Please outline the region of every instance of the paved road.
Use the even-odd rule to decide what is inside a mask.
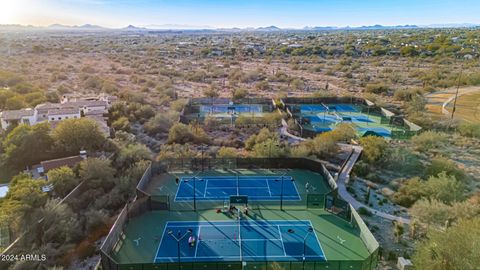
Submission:
[[[381,212],[366,205],[358,201],[348,192],[346,188],[346,184],[348,184],[350,177],[350,173],[359,157],[363,149],[359,146],[347,145],[341,145],[342,148],[349,147],[354,151],[347,162],[342,171],[339,173],[337,183],[339,195],[345,200],[352,205],[355,209],[364,208],[368,210],[375,215],[389,220],[401,222],[405,224],[410,224],[410,219],[393,215],[387,213]]]

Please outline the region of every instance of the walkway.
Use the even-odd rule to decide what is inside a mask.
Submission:
[[[405,224],[410,224],[410,219],[393,215],[379,211],[368,206],[358,201],[347,191],[346,186],[350,179],[350,174],[360,155],[363,150],[362,146],[358,146],[347,144],[338,144],[344,151],[353,151],[345,165],[339,173],[337,181],[338,191],[341,197],[354,207],[357,211],[360,208],[365,208],[373,214],[380,217],[390,220],[394,221],[398,221]],[[298,143],[305,140],[305,139],[294,135],[289,133],[288,130],[286,121],[282,119],[282,126],[280,129],[280,134],[283,136],[288,138],[289,143],[293,144]]]
[[[338,176],[337,184],[338,188],[338,192],[341,197],[349,203],[357,210],[360,208],[364,208],[371,212],[372,214],[389,220],[396,221],[406,224],[410,224],[410,219],[393,215],[379,211],[364,204],[358,201],[347,191],[346,186],[350,179],[350,174],[363,149],[362,147],[358,146],[342,144],[341,147],[350,147],[353,152],[349,159]]]

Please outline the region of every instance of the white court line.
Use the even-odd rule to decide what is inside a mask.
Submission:
[[[206,258],[204,259],[211,258],[219,259],[226,258],[239,258],[239,256],[223,256],[220,255],[216,256],[200,256],[196,257],[188,256],[182,256],[181,258],[191,259],[200,258]],[[259,255],[245,255],[244,258],[285,258],[285,256],[271,255],[267,255],[263,256]],[[306,258],[319,258],[324,259],[324,257],[316,255],[307,255]],[[177,260],[176,259],[172,257],[158,257],[155,259],[173,259]],[[301,258],[304,256],[288,256],[286,257],[297,258]]]
[[[284,224],[291,225],[291,224],[304,223],[301,225],[311,225],[311,222],[308,220],[269,220],[264,222],[266,222],[285,223],[283,224],[278,224],[279,226],[283,226]],[[167,221],[167,223],[196,223],[196,224],[206,223],[210,224],[215,223],[220,223],[224,222],[227,223],[231,223],[234,221],[228,220],[216,220],[212,221]],[[249,220],[245,220],[244,223],[251,223],[262,224],[262,221]],[[272,226],[276,226],[278,225],[276,224],[272,224],[266,223]],[[194,225],[192,226],[197,226],[195,225]],[[204,226],[203,224],[201,225]]]
[[[270,197],[272,197],[271,190],[270,189],[269,180],[267,179],[265,180],[267,184],[268,190]]]
[[[307,226],[309,225],[301,224],[294,224],[276,225],[274,224],[270,225],[252,224],[248,224],[243,226],[252,227],[264,227],[264,228],[269,227],[282,226],[280,227],[289,226]],[[235,227],[239,226],[237,224],[233,225],[228,224],[212,225],[203,225],[203,224],[200,226],[207,227]],[[174,225],[171,227],[196,227],[201,225]],[[256,239],[259,240],[261,239]],[[276,239],[279,240],[281,239]]]
[[[153,263],[156,263],[157,258],[158,254],[159,251],[164,238],[166,229],[168,226],[169,222],[167,221],[164,228],[161,238],[160,242],[157,249]]]
[[[297,194],[296,197],[300,198],[298,199],[301,200],[300,193],[299,193],[297,188],[296,185],[296,181],[292,181],[292,183]]]
[[[244,256],[241,253],[240,258],[282,258],[289,257],[296,258],[300,258],[303,256],[287,256],[280,228],[282,226],[301,226],[310,225],[313,229],[313,226],[310,220],[301,220],[290,223],[282,224],[247,224],[247,226],[256,226],[265,228],[268,227],[272,227],[276,226],[279,231],[281,239],[241,239],[239,230],[239,239],[237,240],[240,244],[240,253],[241,251],[241,242],[244,241],[281,241],[283,246],[284,256],[271,255],[260,256],[248,255]],[[236,226],[240,227],[240,221],[239,224],[232,224],[234,225],[224,224],[214,225],[210,223],[205,225],[196,224],[186,225],[174,225],[171,227],[199,227],[197,239],[199,239],[200,233],[200,226],[207,227],[205,226],[218,227],[232,227]],[[307,255],[304,257],[311,258],[320,258],[323,260],[327,261],[324,251],[320,243],[317,234],[314,228],[314,233],[317,242],[322,252],[322,256],[316,255]],[[201,258],[238,258],[239,256],[196,256],[197,249],[195,251],[195,257],[181,257],[184,258],[190,259]],[[158,247],[156,255],[158,255],[165,232],[170,223],[192,223],[192,221],[177,221],[171,222],[167,221],[163,233],[162,238]],[[154,262],[159,259],[172,259],[172,257],[155,257]],[[285,220],[273,220],[270,222],[285,222]],[[197,246],[198,249],[198,243]]]
[[[248,242],[248,241],[252,242],[257,241],[281,241],[281,239],[273,238],[269,239],[265,238],[263,239],[242,239],[243,242]],[[202,240],[202,242],[218,242],[219,240],[235,242],[235,243],[239,241],[240,240],[226,239],[205,239],[207,240]]]
[[[204,197],[205,199],[208,185],[208,179],[204,181],[206,181],[204,192],[203,198]]]
[[[240,256],[240,260],[242,260],[242,255],[243,255],[242,251],[242,247],[241,232],[241,221],[239,218],[238,224],[238,231],[239,229],[238,233],[239,247]],[[240,209],[239,211],[239,216],[240,218]]]
[[[278,230],[282,246],[282,247],[284,254],[285,258],[287,256],[283,240],[282,234],[280,228],[280,227],[281,226],[277,225]]]
[[[211,187],[208,189],[235,189],[235,187]],[[243,186],[239,188],[257,189],[267,189],[267,187],[247,187],[249,186],[243,187]]]
[[[327,259],[323,249],[318,238],[318,237],[316,233],[316,231],[311,222],[310,220],[309,222],[311,227],[313,228],[314,234],[316,238],[316,240],[319,245],[322,252],[323,257],[326,262],[327,260]]]
[[[246,195],[251,199],[256,199],[257,201],[274,201],[278,200],[274,198],[279,197],[280,197],[280,195],[270,196],[272,197],[265,195]],[[227,197],[217,196],[208,196],[206,197],[199,197],[201,198],[210,200],[215,201],[223,201],[224,199],[228,199],[228,195]],[[281,197],[286,198],[290,201],[300,201],[299,196],[295,195],[285,195]],[[178,199],[174,201],[179,202],[193,201],[194,197],[181,197]],[[255,198],[263,198],[261,199],[257,199]],[[198,197],[197,200],[199,200]]]
[[[200,225],[198,226],[197,239],[197,244],[196,242],[194,257],[197,257],[197,253],[198,247],[200,243],[200,233],[202,225]]]
[[[183,182],[183,178],[180,178],[180,179],[177,189],[174,200],[175,202],[177,199],[178,193]]]

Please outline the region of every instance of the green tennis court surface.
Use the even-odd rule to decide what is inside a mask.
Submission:
[[[249,200],[256,201],[277,201],[281,199],[288,201],[299,201],[300,197],[293,177],[284,175],[276,176],[269,175],[263,176],[243,176],[233,175],[231,176],[205,176],[183,177],[180,180],[179,186],[175,197],[175,201],[210,200],[225,200],[234,195],[245,195],[249,197]]]
[[[307,192],[306,184],[308,183],[308,191],[311,193],[317,193],[324,194],[330,192],[331,189],[326,180],[318,173],[307,170],[293,169],[289,170],[247,169],[226,169],[206,170],[204,172],[196,173],[189,171],[172,171],[168,174],[157,175],[147,188],[148,192],[153,195],[172,195],[172,198],[177,198],[188,197],[183,201],[188,201],[193,195],[193,181],[190,180],[184,184],[182,180],[177,186],[175,179],[178,178],[181,180],[196,178],[195,185],[199,184],[196,195],[200,195],[195,199],[198,199],[203,196],[204,189],[206,182],[201,183],[200,179],[219,180],[220,189],[228,193],[236,193],[236,186],[251,186],[251,182],[245,182],[254,180],[255,187],[262,189],[262,194],[267,194],[269,189],[274,197],[278,195],[279,197],[270,201],[278,201],[281,190],[281,181],[284,181],[283,185],[285,194],[293,196],[298,194],[301,200],[305,200],[304,196]],[[235,192],[226,190],[227,186],[234,187]],[[241,184],[231,180],[244,179]],[[210,186],[213,182],[208,180],[207,192]],[[238,194],[228,194],[232,196]],[[273,186],[267,187],[273,183]],[[252,202],[252,196],[249,197]],[[293,179],[294,181],[288,181]],[[232,181],[227,183],[226,181]]]
[[[290,235],[287,227],[279,226],[286,229],[282,233],[283,243],[287,242],[286,253],[280,253],[280,233],[275,230],[277,225],[290,222],[299,222],[292,229],[303,236],[308,229],[306,221],[310,222],[315,231],[307,240],[309,248],[306,255],[319,256],[310,258],[310,260],[331,262],[336,261],[361,261],[368,257],[370,253],[362,241],[360,236],[361,232],[346,221],[323,210],[293,211],[265,210],[250,210],[250,214],[246,219],[240,236],[234,236],[234,231],[218,224],[234,224],[238,226],[238,221],[222,213],[217,213],[214,209],[196,212],[172,211],[153,211],[130,220],[121,239],[112,255],[121,263],[177,262],[177,244],[172,240],[164,244],[162,240],[168,233],[170,227],[176,236],[179,230],[171,226],[180,224],[171,222],[186,222],[186,229],[192,229],[196,238],[199,226],[201,224],[200,239],[206,243],[199,243],[194,247],[181,246],[181,255],[189,258],[189,262],[206,262],[208,258],[194,258],[196,248],[198,257],[221,256],[232,254],[231,260],[240,261],[238,241],[239,237],[244,240],[251,238],[258,242],[265,242],[253,250],[249,247],[243,255],[256,253],[264,259],[271,261],[280,261],[290,258],[294,261],[301,261],[303,250],[302,243],[296,235]],[[209,243],[209,237],[218,238],[222,231],[226,233],[223,246]],[[270,224],[271,226],[249,230],[253,226],[246,226],[246,224]],[[204,224],[211,224],[209,231],[202,233]],[[272,251],[261,251],[262,247],[273,247]],[[314,243],[317,239],[323,253],[321,253]],[[256,261],[250,257],[245,257],[244,260]],[[242,246],[243,251],[248,248]],[[276,255],[281,257],[267,257]],[[229,240],[231,244],[226,244]]]
[[[167,222],[154,260],[155,263],[168,262],[177,262],[179,254],[183,262],[234,261],[298,261],[302,260],[309,261],[324,261],[325,258],[311,221],[298,220],[258,221],[246,220],[238,221],[186,221],[182,222],[174,221]],[[196,240],[193,245],[189,245],[188,238],[192,237]],[[175,248],[179,244],[179,251]]]

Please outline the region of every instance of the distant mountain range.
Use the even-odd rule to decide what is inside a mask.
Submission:
[[[80,26],[75,25],[73,26],[58,24],[53,24],[49,26],[46,28],[53,29],[80,29],[89,30],[89,29],[93,30],[106,29],[106,28],[96,25],[89,24],[85,24]]]
[[[348,26],[343,27],[333,26],[318,26],[299,28],[282,28],[272,25],[272,26],[253,28],[216,28],[208,26],[203,26],[183,25],[177,24],[151,25],[139,26],[129,25],[123,28],[108,28],[97,25],[89,24],[80,25],[80,26],[75,25],[71,26],[69,25],[55,24],[45,27],[26,25],[0,25],[0,30],[26,30],[30,29],[35,30],[50,30],[73,31],[140,31],[163,30],[195,30],[199,31],[203,30],[214,31],[236,31],[234,32],[245,31],[274,32],[283,31],[323,31],[346,30],[360,30],[405,29],[428,28],[460,28],[479,27],[480,24],[463,23],[461,24],[442,24],[420,25],[405,25],[387,26],[376,24],[378,25],[352,27]]]

